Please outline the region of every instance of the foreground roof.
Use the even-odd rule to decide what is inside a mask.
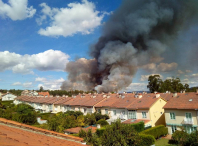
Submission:
[[[189,93],[178,94],[176,97],[174,97],[168,102],[167,103],[164,107],[164,109],[198,109],[198,94],[196,93],[191,92]]]
[[[29,145],[34,146],[47,146],[45,145],[52,146],[57,146],[61,145],[72,146],[83,146],[83,144],[74,141],[63,139],[61,139],[53,136],[49,136],[28,130],[28,131],[24,129],[16,127],[14,127],[3,124],[0,123],[0,130],[1,128],[0,135],[0,145],[5,146],[25,146]]]

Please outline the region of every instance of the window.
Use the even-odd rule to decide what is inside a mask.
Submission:
[[[128,119],[136,119],[136,111],[129,111],[128,114]]]
[[[87,111],[86,107],[85,109],[84,107],[84,113],[88,112]]]
[[[177,129],[175,125],[172,125],[171,127],[172,135]]]
[[[125,111],[122,111],[122,115],[125,116]]]
[[[186,114],[186,119],[190,121],[191,119],[192,121],[192,117],[191,113],[186,113],[185,116]]]
[[[67,107],[67,111],[70,111],[71,109],[71,107]]]
[[[142,118],[147,118],[146,113],[147,112],[142,112]]]
[[[194,131],[196,131],[196,127],[186,126],[185,129],[185,131],[189,134],[193,132]]]
[[[108,109],[105,109],[105,114],[109,115],[108,114]]]
[[[170,115],[170,119],[175,119],[175,113],[171,112]]]
[[[101,114],[101,109],[98,109],[97,112]]]
[[[113,115],[116,116],[116,110],[113,110]]]

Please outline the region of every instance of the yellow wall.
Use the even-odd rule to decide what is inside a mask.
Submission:
[[[148,120],[146,119],[150,120],[150,117],[149,110],[137,110],[137,119],[145,119]],[[142,116],[142,112],[146,112],[146,118],[143,118]]]
[[[152,123],[152,127],[159,125],[165,125],[165,118],[163,106],[166,104],[166,101],[160,98],[151,106],[151,107],[149,111],[151,123]]]

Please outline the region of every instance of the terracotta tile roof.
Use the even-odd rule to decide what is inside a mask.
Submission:
[[[69,106],[79,106],[87,102],[91,99],[91,95],[89,94],[82,95],[81,94],[77,95],[75,99],[77,100],[75,100],[69,104],[71,105]]]
[[[172,93],[168,94],[170,93],[160,93],[160,96],[167,101],[169,101],[173,96],[173,94]]]
[[[95,105],[95,107],[111,107],[112,103],[113,105],[118,99],[119,101],[119,95],[117,94],[107,94],[105,98],[107,98],[101,102],[100,103]]]
[[[82,142],[83,140],[82,138],[76,137],[73,136],[60,133],[39,128],[27,125],[12,121],[1,118],[0,117],[0,141],[0,145],[14,145],[19,146],[28,145],[35,146],[39,145],[40,146],[47,145],[51,146],[58,145],[79,146],[83,145],[82,144],[76,142]],[[64,139],[57,138],[60,137]],[[28,131],[26,130],[24,129],[28,129]],[[5,123],[3,124],[1,124],[1,123]],[[47,136],[50,135],[52,136]],[[72,140],[74,141],[69,141]]]
[[[150,122],[150,120],[144,119],[129,119],[121,123],[128,124],[133,124],[141,122],[144,122],[145,124],[149,122]]]
[[[57,101],[53,104],[58,105],[64,105],[62,104],[72,99],[72,97],[66,97],[68,98],[64,97],[62,98],[60,98],[62,99]]]
[[[177,97],[170,98],[172,99],[168,102],[167,103],[164,107],[164,109],[198,109],[198,94],[196,93],[190,92],[192,93],[181,93],[176,96]]]
[[[38,95],[47,96],[49,97],[50,96],[49,92],[38,92]]]
[[[113,108],[125,108],[131,104],[136,100],[135,95],[136,94],[124,94],[119,96],[121,97],[115,102],[110,106]]]
[[[88,107],[93,106],[100,102],[100,101],[105,100],[105,99],[102,94],[94,94],[96,95],[92,95],[92,96],[88,101],[81,104],[81,106],[87,106]]]
[[[81,129],[85,131],[88,131],[90,128],[94,134],[95,133],[97,128],[97,127],[90,126],[86,128],[78,127],[72,128],[64,130],[66,132],[73,133],[77,133],[75,134],[79,133],[79,132]]]
[[[63,105],[78,105],[79,100],[78,102],[79,99],[82,103],[82,99],[86,100],[85,99],[85,95],[84,94],[83,99],[80,94],[79,95],[73,96],[71,99],[71,100],[64,102]],[[86,99],[87,99],[87,98],[86,97]]]
[[[149,109],[159,98],[160,100],[160,97],[158,98],[157,99],[155,94],[144,94],[143,93],[142,98],[136,98],[134,102],[128,106],[127,105],[127,109],[135,110],[136,109]]]

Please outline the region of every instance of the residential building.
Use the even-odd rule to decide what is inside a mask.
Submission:
[[[165,117],[166,125],[168,128],[168,130],[169,134],[173,134],[176,130],[181,130],[182,128],[187,131],[186,132],[190,133],[193,131],[198,130],[198,94],[196,93],[192,93],[183,93],[177,94],[179,93],[172,94],[175,96],[164,106],[165,112]]]
[[[130,105],[125,108],[129,111],[127,111],[128,119],[132,119],[131,123],[135,122],[136,118],[138,120],[147,121],[147,124],[146,126],[152,126],[152,127],[163,124],[164,126],[165,124],[165,118],[163,106],[168,102],[160,96],[160,93],[152,94],[151,92],[151,94],[135,95],[135,101],[133,101]],[[149,123],[148,121],[149,119],[150,121]]]
[[[3,100],[1,101],[13,101],[17,96],[11,93],[7,92],[6,94],[2,95],[1,99]]]

